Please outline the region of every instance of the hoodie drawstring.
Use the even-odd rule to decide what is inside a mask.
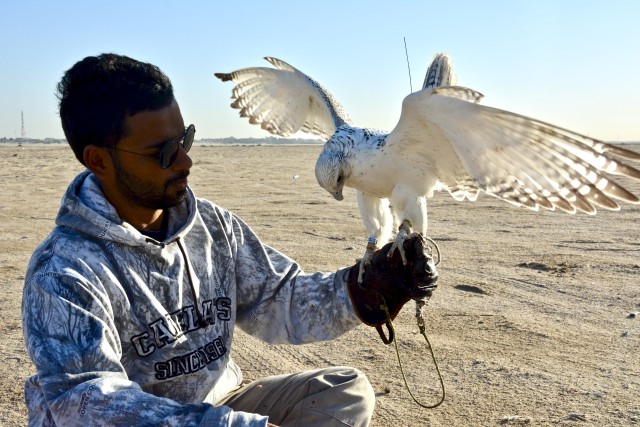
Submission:
[[[205,328],[208,324],[204,318],[200,309],[198,297],[195,290],[194,282],[192,277],[189,259],[188,259],[185,248],[183,246],[180,237],[176,241],[185,261],[185,266],[187,273],[188,279],[192,293],[197,317],[197,323],[201,328]]]

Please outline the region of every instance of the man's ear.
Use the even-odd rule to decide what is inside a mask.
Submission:
[[[83,157],[86,167],[97,177],[102,180],[108,176],[113,168],[113,163],[110,155],[107,149],[92,144],[87,146],[86,146],[83,152]]]

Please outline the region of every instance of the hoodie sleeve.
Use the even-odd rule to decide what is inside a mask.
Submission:
[[[243,330],[269,343],[288,343],[297,344],[330,340],[361,324],[354,312],[349,296],[344,276],[348,269],[341,269],[334,273],[321,273],[305,274],[299,265],[283,254],[261,243],[251,228],[235,216],[232,220],[236,254],[235,262],[238,305],[238,323]]]
[[[26,282],[23,297],[23,329],[28,352],[38,371],[25,385],[25,398],[29,407],[30,425],[97,426],[266,426],[266,417],[234,411],[225,406],[215,407],[207,403],[183,404],[144,392],[138,384],[129,380],[121,362],[121,348],[119,338],[113,323],[113,313],[107,299],[96,286],[74,273],[39,273]]]

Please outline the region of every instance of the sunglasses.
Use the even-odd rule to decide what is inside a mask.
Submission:
[[[181,144],[186,153],[189,151],[194,140],[195,132],[195,126],[192,124],[187,127],[182,135],[168,141],[162,145],[160,152],[156,155],[149,155],[135,152],[114,147],[104,147],[106,148],[129,153],[158,160],[161,168],[165,169],[171,166],[177,159],[179,151],[179,147]]]

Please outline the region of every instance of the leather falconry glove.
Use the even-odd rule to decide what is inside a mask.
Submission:
[[[388,255],[393,243],[389,243],[373,254],[370,265],[366,268],[362,283],[358,283],[358,277],[360,264],[356,263],[349,271],[348,278],[348,287],[351,300],[357,315],[363,323],[375,327],[384,342],[388,345],[393,339],[393,330],[389,321],[395,319],[401,308],[411,299],[421,300],[430,296],[437,286],[438,274],[426,240],[419,234],[415,233],[403,242],[407,262],[405,266],[399,251],[395,250],[390,258]],[[381,326],[385,324],[389,332],[389,338],[385,337]]]

